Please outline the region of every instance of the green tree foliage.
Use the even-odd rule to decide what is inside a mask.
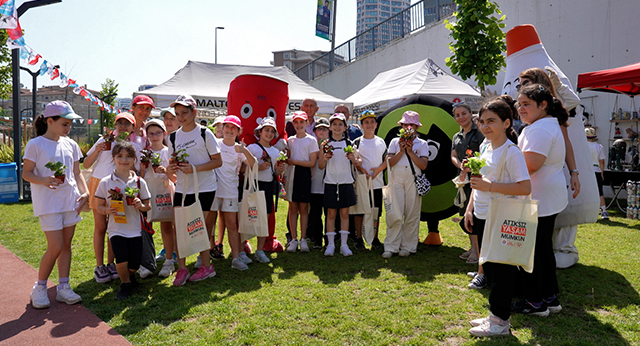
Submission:
[[[106,103],[110,105],[115,107],[119,84],[118,84],[113,80],[107,78],[105,82],[101,84],[102,90],[101,90],[99,98]],[[110,112],[105,109],[104,111],[99,108],[98,109],[100,113],[103,118],[104,126],[112,130],[114,127],[115,118],[116,114]]]
[[[493,15],[502,13],[496,3],[489,0],[456,0],[457,11],[452,14],[456,18],[455,22],[445,21],[446,28],[450,30],[454,42],[448,43],[453,55],[445,59],[446,64],[454,74],[458,74],[462,79],[468,79],[474,76],[479,89],[484,90],[485,86],[496,84],[496,76],[500,69],[506,66],[505,57],[501,54],[507,49],[504,40],[505,34],[501,29],[505,27],[504,21],[505,15],[498,18]]]
[[[8,38],[7,30],[0,30],[0,99],[8,99],[11,97],[12,87],[12,78],[11,55],[11,51],[7,45],[5,44]]]

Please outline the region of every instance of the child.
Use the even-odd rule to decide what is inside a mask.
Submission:
[[[37,137],[28,142],[24,150],[23,179],[31,183],[34,215],[38,217],[47,241],[47,249],[40,262],[37,281],[33,287],[30,298],[33,307],[37,309],[47,308],[51,305],[47,295],[47,280],[57,260],[59,281],[57,288],[56,301],[72,304],[82,301],[81,297],[72,290],[69,284],[69,276],[71,260],[71,246],[76,224],[82,220],[78,213],[88,198],[87,188],[80,171],[79,160],[82,156],[79,145],[68,137],[73,119],[81,119],[67,102],[58,100],[47,104],[44,113],[38,116],[35,121]],[[54,177],[53,172],[44,166],[50,162],[60,162],[66,166],[64,170],[65,176],[61,179]]]
[[[288,156],[287,164],[295,167],[293,186],[293,191],[286,191],[292,194],[289,206],[289,222],[291,229],[291,241],[287,247],[287,252],[296,252],[300,244],[300,252],[309,252],[309,248],[306,237],[306,233],[308,222],[308,205],[311,200],[311,168],[315,166],[318,155],[318,149],[317,140],[306,132],[308,118],[306,113],[302,111],[296,111],[292,118],[292,122],[296,135],[288,140],[287,146]],[[300,217],[300,227],[301,237],[299,243],[297,237],[297,228],[298,214]]]
[[[213,235],[213,229],[216,228],[216,220],[217,222],[217,237],[210,240],[212,248],[209,254],[215,259],[224,259],[224,249],[223,245],[225,226],[223,218],[218,219],[217,211],[212,211],[206,220],[207,228],[210,229]],[[219,116],[215,118],[213,123],[209,129],[213,128],[213,133],[219,146],[223,138],[223,122],[226,117],[224,116]]]
[[[324,175],[325,169],[321,169],[318,167],[319,159],[312,170],[311,193],[311,198],[309,206],[309,218],[307,235],[313,240],[313,248],[317,249],[321,249],[323,245],[324,231],[322,216],[324,211],[325,218],[327,214],[323,199],[324,197]],[[325,118],[318,118],[315,123],[314,132],[319,145],[325,140],[329,140],[329,121]]]
[[[110,215],[107,228],[109,236],[116,259],[116,266],[121,282],[120,288],[115,297],[120,300],[126,300],[138,286],[135,275],[140,266],[142,255],[141,212],[150,210],[150,194],[145,180],[137,176],[133,170],[134,164],[137,159],[135,149],[132,143],[125,141],[118,141],[113,147],[111,152],[115,166],[115,170],[100,181],[96,194],[97,204],[97,212],[103,215]],[[123,194],[126,188],[134,188],[139,189],[138,195],[134,199],[132,205],[127,205],[127,202],[123,202]],[[122,215],[110,202],[119,200],[123,203],[126,220],[123,224],[117,221],[115,216]]]
[[[531,191],[531,185],[524,156],[510,138],[516,140],[516,135],[511,125],[512,113],[508,104],[500,100],[494,100],[484,104],[479,113],[478,125],[486,139],[481,146],[481,158],[486,159],[487,165],[481,169],[482,177],[471,177],[470,182],[473,191],[464,217],[465,226],[470,233],[477,235],[479,244],[481,245],[489,206],[493,194],[515,195],[528,195]],[[484,336],[505,335],[510,333],[510,326],[511,302],[514,291],[514,285],[518,276],[518,267],[501,263],[485,262],[483,266],[485,273],[492,284],[489,300],[491,313],[488,317],[471,321],[472,327],[470,333],[476,336]],[[498,170],[501,164],[504,164],[504,181],[498,182]],[[500,162],[505,150],[504,163]]]
[[[223,138],[219,145],[220,154],[222,159],[222,165],[215,169],[218,187],[216,192],[216,196],[213,203],[212,210],[219,212],[220,218],[224,220],[225,225],[228,232],[228,238],[233,257],[232,264],[232,268],[242,271],[249,269],[247,265],[252,262],[242,248],[242,242],[237,228],[239,184],[239,176],[240,168],[243,163],[252,168],[256,158],[247,149],[244,143],[235,143],[242,130],[241,121],[237,116],[230,115],[225,118],[223,122]],[[265,238],[261,239],[264,244]],[[265,259],[261,258],[261,263]]]
[[[336,214],[340,213],[340,231],[341,241],[340,252],[344,257],[353,255],[347,243],[349,232],[349,207],[357,204],[353,185],[354,181],[351,164],[357,167],[362,166],[362,161],[356,157],[353,151],[344,151],[353,144],[346,136],[347,122],[343,113],[335,113],[330,118],[330,132],[328,142],[323,145],[323,153],[320,157],[318,168],[325,169],[324,181],[325,185],[323,205],[327,208],[326,224],[327,228],[326,232],[328,243],[324,255],[333,257],[335,250],[334,239],[336,234],[334,229]],[[330,151],[324,149],[330,145],[334,148]]]
[[[609,218],[606,208],[605,200],[603,194],[603,183],[604,175],[603,177],[604,164],[606,157],[603,146],[597,142],[597,138],[596,134],[595,129],[591,128],[586,128],[585,131],[587,138],[590,152],[593,164],[593,169],[595,173],[598,189],[600,199],[601,219],[605,220]]]
[[[195,191],[193,186],[184,186],[185,174],[194,174],[193,164],[198,175],[199,185],[199,201],[206,220],[216,194],[217,184],[213,169],[221,166],[222,162],[217,143],[212,132],[208,129],[200,126],[195,121],[197,114],[195,99],[188,95],[181,95],[170,106],[174,108],[176,116],[182,127],[172,134],[168,144],[169,154],[184,149],[188,155],[188,163],[176,162],[171,163],[167,169],[167,175],[177,174],[176,191],[174,199],[174,206],[182,206],[182,199],[185,198],[185,207],[195,203]],[[184,257],[179,257],[178,261],[179,267],[173,285],[178,286],[184,285],[188,279],[194,282],[215,276],[214,266],[210,264],[209,253],[208,249],[199,253],[203,264],[194,275],[190,276]],[[186,231],[176,227],[176,232]]]
[[[372,179],[374,192],[374,197],[373,206],[378,208],[378,214],[374,220],[374,228],[375,234],[374,239],[370,245],[374,248],[379,248],[383,246],[378,237],[379,220],[382,210],[382,188],[384,185],[383,175],[380,174],[386,167],[387,146],[383,139],[375,135],[375,131],[377,127],[376,114],[372,111],[368,110],[363,112],[360,118],[361,126],[364,131],[364,135],[355,140],[354,144],[358,151],[362,164],[359,169],[359,171]],[[354,221],[356,232],[356,250],[364,249],[364,244],[362,240],[362,229],[363,215],[355,215]]]
[[[93,172],[89,184],[89,205],[93,212],[94,218],[93,249],[96,261],[96,267],[94,270],[94,277],[97,283],[105,283],[118,278],[118,275],[114,261],[114,254],[109,240],[107,240],[107,265],[104,264],[104,249],[105,237],[107,229],[107,216],[97,212],[97,200],[95,197],[95,192],[101,179],[112,173],[115,167],[112,157],[111,149],[106,149],[105,139],[101,136],[88,152],[83,164],[86,169],[93,165]],[[115,121],[115,134],[133,133],[136,123],[134,116],[130,113],[123,112],[117,115]]]
[[[391,258],[393,254],[398,253],[401,257],[406,257],[417,251],[418,237],[419,233],[421,204],[422,198],[418,196],[418,192],[415,183],[415,177],[410,166],[412,164],[416,173],[426,169],[428,163],[429,149],[427,143],[416,135],[420,126],[420,115],[414,111],[406,111],[398,123],[404,130],[413,133],[410,138],[401,141],[399,137],[392,139],[389,148],[388,160],[393,170],[394,180],[389,182],[394,194],[394,200],[404,216],[404,220],[398,220],[390,225],[387,221],[388,230],[384,244],[384,251],[382,257],[386,259]]]
[[[178,122],[176,117],[174,108],[170,107],[161,111],[161,117],[164,124],[166,128],[166,134],[170,134],[178,130],[180,126],[179,122]]]

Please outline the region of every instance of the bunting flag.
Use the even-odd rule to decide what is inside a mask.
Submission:
[[[14,29],[18,27],[18,18],[17,14],[14,0],[0,0],[0,28],[10,29]]]

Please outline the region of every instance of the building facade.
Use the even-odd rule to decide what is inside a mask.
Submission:
[[[292,49],[294,50],[277,51],[273,52],[273,66],[284,66],[294,71],[304,67],[309,63],[323,56],[328,52],[319,50],[315,51],[307,51]],[[327,55],[326,57],[317,61],[313,65],[313,72],[310,67],[302,69],[298,75],[303,81],[308,82],[313,79],[313,76],[325,73],[329,71],[329,59]],[[334,62],[334,68],[344,63],[345,61],[342,56],[336,54]]]
[[[365,34],[356,41],[356,56],[372,51],[375,46],[374,42],[388,42],[398,37],[402,37],[410,31],[410,19],[408,13],[394,17],[396,15],[411,6],[411,0],[357,0],[357,12],[356,35]],[[373,30],[369,30],[378,24],[387,20],[389,20],[386,24]]]

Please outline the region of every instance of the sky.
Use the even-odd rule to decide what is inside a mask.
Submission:
[[[101,85],[108,77],[119,84],[119,97],[130,97],[141,84],[161,84],[169,79],[190,60],[208,62],[215,61],[215,27],[225,27],[218,31],[218,64],[269,66],[273,58],[273,51],[294,49],[307,50],[330,50],[330,41],[315,36],[315,24],[317,0],[279,0],[275,1],[241,0],[62,0],[62,2],[30,9],[20,17],[26,44],[51,63],[59,65],[62,73],[93,90],[101,91]],[[354,37],[356,30],[356,0],[337,0],[336,46]],[[59,80],[52,81],[45,75],[38,78],[38,86],[58,84]],[[25,72],[21,73],[21,83],[31,90],[31,77]],[[26,1],[16,0],[17,6]]]

